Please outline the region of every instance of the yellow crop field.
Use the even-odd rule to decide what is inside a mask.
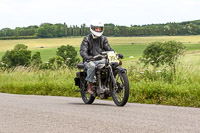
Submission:
[[[39,39],[28,39],[10,40],[0,40],[0,52],[7,51],[5,50],[10,50],[17,44],[23,44],[27,45],[29,49],[38,49],[39,47],[50,48],[55,48],[62,45],[67,45],[67,44],[75,46],[80,46],[81,43],[83,39],[83,37],[68,37],[64,38],[57,38]],[[179,41],[185,44],[200,44],[200,35],[193,35],[191,36],[161,36],[143,37],[108,37],[108,39],[111,45],[121,45],[140,44],[149,44],[149,43],[157,41],[162,42],[172,40]]]
[[[108,37],[110,43],[113,44],[120,44],[118,45],[127,44],[133,44],[131,43],[138,44],[148,44],[152,42],[158,41],[159,42],[163,42],[173,40],[181,42],[185,44],[200,44],[200,35],[194,35],[190,36],[159,36],[143,37]]]

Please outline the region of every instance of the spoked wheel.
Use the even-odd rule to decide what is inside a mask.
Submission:
[[[83,100],[85,104],[92,104],[94,102],[95,98],[95,96],[94,98],[91,94],[87,93],[87,90],[88,82],[86,82],[82,89],[81,94],[82,100]]]
[[[121,73],[120,71],[114,74],[116,82],[116,87],[113,87],[112,92],[112,96],[114,103],[118,106],[123,106],[127,103],[129,96],[129,85],[128,78],[126,74],[127,73]]]

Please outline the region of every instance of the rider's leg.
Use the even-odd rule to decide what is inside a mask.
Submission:
[[[90,61],[90,62],[85,64],[85,65],[87,69],[87,76],[85,80],[92,83],[95,75],[95,71],[96,65],[100,64],[104,64],[106,60],[104,59],[97,61]]]
[[[88,87],[88,91],[90,94],[94,93],[93,90],[93,86],[92,88],[93,84],[93,80],[95,75],[95,71],[96,65],[100,64],[104,64],[105,63],[105,59],[101,59],[103,60],[95,61],[90,61],[90,62],[85,64],[87,69],[87,76],[85,80],[89,82]]]
[[[92,84],[95,73],[95,65],[96,67],[95,62],[94,64],[91,60],[90,62],[86,64],[87,72],[87,76],[85,80],[89,82],[88,85],[88,93],[93,94],[94,93],[93,88],[93,82]]]
[[[87,72],[87,76],[85,80],[92,83],[93,81],[94,76],[95,74],[95,70],[96,64],[94,62],[90,61],[90,62],[86,64]]]

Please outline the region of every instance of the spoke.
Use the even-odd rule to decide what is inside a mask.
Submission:
[[[121,102],[123,100],[124,96],[124,92],[120,92],[122,93],[118,93],[117,96],[118,100]]]
[[[119,101],[122,101],[122,97],[119,95],[117,96]]]
[[[123,101],[123,96],[121,96],[121,101]]]
[[[85,93],[87,100],[89,97],[89,95],[86,91]]]
[[[123,88],[121,91],[122,92],[116,93],[117,97],[120,102],[122,101],[124,97],[125,91]]]
[[[121,102],[123,99],[123,91],[121,94]]]
[[[123,90],[121,94],[123,95],[121,96],[123,101],[124,96],[124,94]]]
[[[120,78],[121,80],[123,86],[124,84],[124,82],[122,76],[120,74]]]

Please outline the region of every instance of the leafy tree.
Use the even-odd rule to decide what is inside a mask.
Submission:
[[[32,57],[31,60],[31,64],[35,66],[40,66],[42,64],[42,60],[40,54],[40,52],[36,52]]]
[[[84,25],[81,25],[81,36],[83,36],[87,34],[87,29],[86,24],[82,24]]]
[[[173,41],[170,41],[162,43],[160,42],[154,42],[148,45],[144,51],[142,56],[141,61],[145,63],[145,65],[150,64],[154,66],[155,67],[160,67],[158,66],[166,64],[174,68],[174,73],[175,71],[175,65],[176,61],[180,55],[182,55],[185,51],[186,47],[180,42]]]
[[[54,26],[51,24],[42,24],[38,30],[37,31],[37,37],[45,38],[49,38],[56,37],[54,35],[55,33]]]
[[[20,44],[19,44],[15,46],[13,50],[9,51],[8,50],[2,58],[2,62],[8,65],[8,67],[14,67],[19,65],[20,66],[26,66],[30,65],[31,61],[31,51],[27,50],[27,47],[26,50],[24,46],[26,45]]]
[[[44,69],[50,69],[54,70],[59,68],[63,66],[64,64],[64,59],[60,56],[54,56],[56,57],[51,57],[48,62],[46,62],[43,66]]]
[[[118,27],[115,27],[114,30],[114,36],[119,36],[120,35],[120,31]]]
[[[57,37],[61,37],[65,36],[65,29],[64,25],[60,24],[56,24],[54,25],[55,31],[55,36]]]
[[[14,33],[12,29],[8,28],[3,28],[2,30],[1,28],[2,35],[5,36],[10,36],[14,35]]]
[[[70,68],[72,68],[76,67],[76,64],[81,60],[76,56],[78,56],[77,52],[73,46],[68,45],[66,46],[62,45],[62,46],[58,48],[58,50],[56,54],[57,56],[61,56],[64,60],[65,64]]]
[[[23,44],[17,44],[16,46],[15,44],[14,50],[18,51],[21,50],[27,50],[28,46],[27,46]]]
[[[59,67],[61,67],[64,63],[64,59],[60,56],[55,56],[57,57],[53,57],[49,59],[49,63],[53,65],[54,64],[55,64]]]
[[[41,67],[43,69],[49,69],[53,70],[57,69],[61,67],[65,67],[64,63],[64,59],[60,56],[54,56],[56,57],[51,57],[48,62],[44,63]]]
[[[149,44],[143,52],[142,60],[145,64],[146,65],[150,64],[154,66],[159,67],[160,65],[160,58],[162,55],[162,51],[163,51],[162,47],[162,43],[160,42],[154,42],[150,44]]]
[[[105,31],[104,29],[104,34],[107,36],[113,36],[114,34],[114,29],[115,25],[111,23],[109,24],[105,24],[104,27]]]
[[[0,71],[3,71],[7,69],[8,65],[2,62],[0,62]]]

